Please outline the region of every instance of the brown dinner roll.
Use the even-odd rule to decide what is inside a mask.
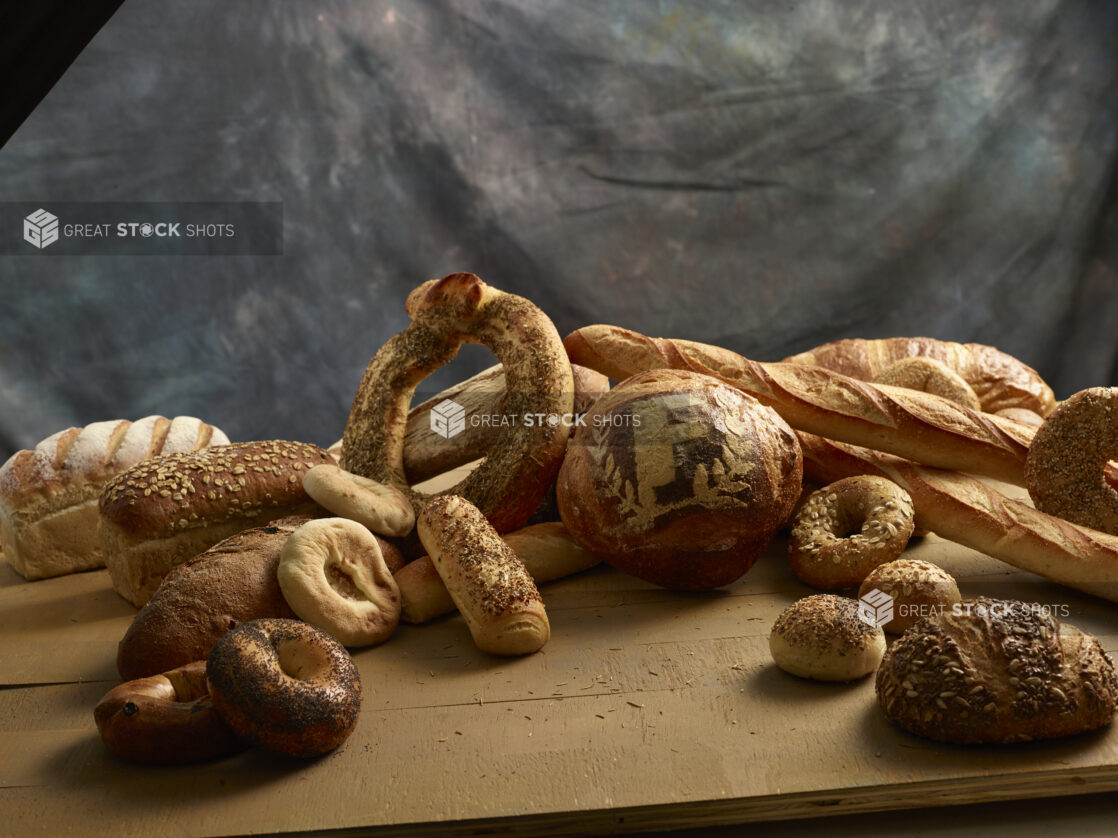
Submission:
[[[571,439],[556,487],[560,518],[578,542],[624,572],[668,588],[696,590],[715,588],[734,582],[748,570],[791,511],[801,491],[802,456],[796,436],[775,411],[713,377],[685,371],[658,369],[634,375],[597,400]]]
[[[1006,743],[1059,737],[1102,727],[1111,722],[1118,699],[1118,682],[1113,665],[1097,639],[1057,620],[1038,605],[1018,601],[980,598],[959,603],[941,615],[928,617],[915,624],[891,646],[878,670],[876,685],[877,699],[887,718],[905,730],[930,739],[961,744]]]

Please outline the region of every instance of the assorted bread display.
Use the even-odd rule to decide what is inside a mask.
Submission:
[[[376,350],[358,386],[340,442],[328,449],[292,440],[230,442],[218,429],[189,417],[100,422],[59,432],[0,467],[0,542],[10,566],[29,580],[106,566],[113,589],[139,609],[118,646],[119,684],[94,709],[95,724],[108,750],[130,761],[155,764],[211,759],[253,746],[298,758],[316,757],[340,746],[358,725],[363,694],[355,654],[391,654],[393,634],[444,618],[463,622],[461,638],[481,655],[522,656],[544,651],[551,637],[546,583],[603,564],[653,585],[677,591],[708,591],[732,585],[788,530],[787,585],[817,590],[790,603],[771,628],[768,649],[781,677],[850,682],[873,675],[879,709],[898,731],[952,743],[1006,743],[1074,734],[1108,725],[1118,704],[1115,668],[1097,640],[1026,602],[962,595],[954,577],[938,565],[905,557],[909,543],[929,532],[1078,590],[1118,603],[1118,495],[1109,477],[1118,458],[1118,388],[1093,388],[1060,403],[1035,371],[994,347],[912,338],[837,341],[779,362],[758,362],[712,344],[649,337],[614,325],[587,325],[562,339],[545,313],[523,297],[499,291],[472,274],[458,273],[417,286],[404,304],[411,324]],[[418,383],[454,357],[463,342],[487,345],[501,363],[413,407]],[[415,486],[465,464],[474,464],[459,482],[431,495]],[[1032,504],[1003,495],[993,480],[1027,487]]]

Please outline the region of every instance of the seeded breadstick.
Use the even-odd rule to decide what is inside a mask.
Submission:
[[[421,541],[456,606],[462,614],[478,648],[492,655],[522,655],[538,651],[549,639],[550,627],[540,594],[525,566],[475,506],[460,496],[447,495],[431,498],[418,517],[417,529]]]
[[[598,564],[601,558],[577,544],[561,522],[544,522],[500,536],[521,561],[537,585],[580,572]],[[403,603],[402,620],[411,623],[424,623],[454,611],[456,605],[428,555],[407,564],[395,574]]]

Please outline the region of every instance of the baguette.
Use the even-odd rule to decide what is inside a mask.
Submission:
[[[922,466],[881,452],[850,446],[810,434],[800,433],[805,478],[825,484],[856,474],[872,474],[890,479],[908,492],[914,503],[917,526],[1010,564],[1075,589],[1118,602],[1118,537],[1092,530],[1046,514],[1025,503],[1011,499],[985,483],[958,472]]]
[[[100,497],[101,537],[114,590],[134,604],[142,607],[172,567],[236,533],[290,515],[322,516],[326,512],[309,498],[302,484],[302,474],[316,465],[334,462],[326,451],[311,444],[281,441],[263,441],[219,446],[200,451],[146,460],[116,477],[105,488]]]
[[[683,340],[656,339],[614,326],[592,325],[573,332],[563,341],[571,360],[619,380],[645,370],[667,367],[694,371],[717,377],[774,408],[793,428],[908,458],[933,466],[975,472],[1023,486],[1025,458],[1035,429],[1002,417],[975,411],[929,393],[859,381],[821,367],[789,363],[760,363],[716,346]]]
[[[1044,417],[1056,407],[1053,391],[1036,371],[1010,355],[985,344],[947,342],[925,337],[897,337],[878,339],[847,339],[830,342],[783,360],[787,362],[820,366],[858,380],[873,381],[898,360],[915,357],[926,357],[942,363],[957,374],[973,389],[984,411],[992,414],[1007,409],[1027,409]]]
[[[98,498],[105,484],[116,475],[150,457],[198,449],[230,442],[222,431],[193,417],[181,416],[172,419],[152,415],[134,422],[123,420],[97,422],[81,428],[70,428],[51,435],[33,449],[16,452],[0,469],[0,551],[16,571],[29,581],[101,567],[105,562],[98,535]]]
[[[522,562],[535,583],[541,584],[583,571],[600,563],[601,559],[581,546],[570,536],[562,522],[546,522],[533,525],[502,535],[502,539]],[[454,611],[456,607],[452,598],[429,556],[423,556],[402,567],[395,575],[403,603],[402,620],[412,624],[424,623]]]

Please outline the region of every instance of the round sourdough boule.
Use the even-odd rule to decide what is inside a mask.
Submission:
[[[770,652],[775,663],[782,669],[796,676],[823,681],[851,681],[868,675],[877,668],[886,650],[885,635],[881,628],[869,624],[860,617],[858,603],[852,599],[831,594],[818,594],[801,599],[791,605],[775,621],[769,640]]]
[[[309,521],[289,536],[282,549],[277,570],[277,578],[285,599],[299,618],[327,632],[345,646],[356,647],[377,645],[387,640],[397,628],[401,616],[402,602],[400,592],[392,573],[386,564],[376,537],[362,524],[346,518],[326,518]]]
[[[239,735],[267,749],[295,757],[310,758],[329,752],[346,740],[357,724],[363,694],[357,669],[345,648],[326,633],[298,620],[264,619],[247,622],[224,635],[210,652],[205,665],[213,703],[227,724]]]
[[[214,708],[207,683],[204,660],[199,660],[158,675],[124,682],[111,690],[94,707],[94,720],[102,740],[108,749],[121,758],[138,763],[167,765],[192,763],[232,754],[249,746],[231,730]]]
[[[859,600],[875,589],[889,595],[893,600],[893,618],[882,626],[887,634],[900,635],[921,618],[942,612],[962,599],[954,577],[938,566],[926,561],[902,558],[877,566],[865,579],[858,590]]]
[[[333,514],[359,522],[373,532],[384,536],[399,537],[407,535],[414,527],[415,515],[409,499],[395,488],[346,471],[335,465],[323,464],[307,470],[303,476],[303,487],[311,498]]]
[[[562,522],[580,544],[623,572],[668,588],[692,590],[712,589],[732,583],[747,571],[789,515],[800,494],[803,455],[792,429],[771,409],[713,377],[685,371],[659,369],[632,376],[598,399],[572,438],[557,483],[557,501]]]
[[[908,493],[894,482],[878,476],[860,475],[839,480],[814,492],[799,509],[789,536],[788,551],[790,566],[800,581],[825,590],[840,590],[858,586],[875,567],[895,559],[903,553],[914,530],[914,506]]]
[[[1053,618],[1045,607],[1020,601],[979,598],[958,603],[944,613],[918,621],[891,645],[878,670],[875,686],[878,702],[888,719],[910,733],[940,741],[961,744],[1006,743],[1060,737],[1103,727],[1112,721],[1118,699],[1118,681],[1114,667],[1097,639]]]
[[[1118,536],[1118,492],[1108,479],[1109,461],[1118,460],[1118,387],[1095,387],[1078,392],[1059,404],[1039,428],[1029,448],[1026,462],[1025,479],[1030,496],[1037,509],[1080,525]]]

